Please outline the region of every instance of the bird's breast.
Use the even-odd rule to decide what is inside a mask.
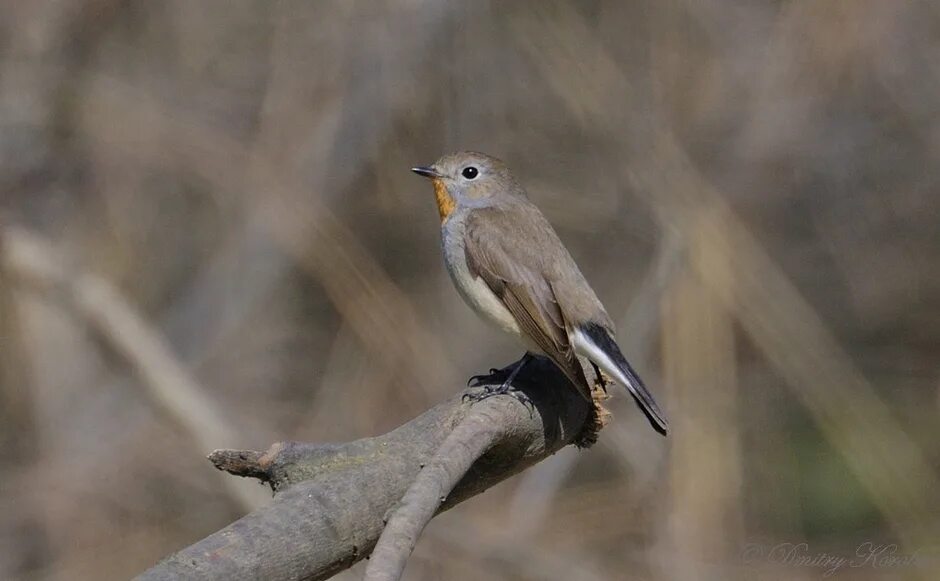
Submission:
[[[516,320],[498,297],[480,277],[475,277],[470,271],[467,263],[465,249],[465,217],[458,211],[447,219],[442,228],[442,237],[445,265],[458,292],[468,305],[485,320],[500,329],[518,338],[523,338],[521,330]]]

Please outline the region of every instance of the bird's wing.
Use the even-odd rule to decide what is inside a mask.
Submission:
[[[590,389],[568,336],[566,321],[554,291],[544,257],[555,255],[549,250],[557,250],[569,256],[546,221],[534,208],[515,206],[509,210],[489,208],[475,210],[468,218],[466,227],[465,250],[468,267],[472,276],[480,277],[513,315],[522,330],[569,378],[583,396],[591,400]],[[528,227],[523,231],[517,227],[523,222]],[[530,213],[520,217],[519,212]],[[524,236],[525,244],[519,244]]]

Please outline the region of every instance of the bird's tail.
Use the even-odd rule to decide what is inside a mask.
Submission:
[[[591,323],[575,329],[572,335],[572,343],[576,352],[592,361],[605,373],[626,388],[655,430],[665,436],[668,429],[668,422],[652,396],[626,359],[609,331],[601,325]]]

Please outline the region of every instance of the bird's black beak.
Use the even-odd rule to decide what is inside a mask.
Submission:
[[[413,172],[424,177],[431,178],[439,178],[443,177],[438,171],[433,168],[429,166],[419,166],[411,168]]]

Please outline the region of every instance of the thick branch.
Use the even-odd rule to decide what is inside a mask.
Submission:
[[[372,553],[387,518],[398,505],[416,500],[402,497],[411,489],[422,497],[418,502],[433,513],[445,510],[543,459],[570,443],[593,441],[597,415],[549,361],[534,360],[514,384],[533,401],[531,409],[510,396],[498,396],[473,404],[459,395],[384,435],[338,445],[279,443],[266,452],[216,451],[209,457],[217,467],[235,474],[255,477],[269,483],[276,492],[274,501],[172,556],[138,577],[142,580],[189,579],[325,579]],[[449,494],[437,487],[431,500],[423,496],[432,492],[419,483],[423,480],[447,482],[434,477],[442,458],[458,458],[447,467],[459,471],[451,477],[458,482]],[[476,447],[465,439],[482,435],[487,445]]]
[[[473,463],[506,435],[512,424],[507,417],[493,417],[495,413],[504,413],[508,411],[506,407],[481,407],[473,409],[454,429],[428,464],[419,473],[388,521],[373,552],[364,577],[365,581],[395,581],[399,579],[422,531],[460,480],[469,470]]]

